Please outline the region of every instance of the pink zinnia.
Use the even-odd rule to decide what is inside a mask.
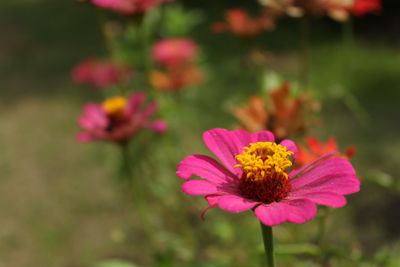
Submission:
[[[264,131],[251,134],[243,130],[230,131],[223,129],[213,129],[203,133],[203,140],[210,151],[217,156],[222,165],[211,157],[203,155],[191,155],[184,159],[177,168],[177,175],[186,180],[182,187],[183,192],[192,195],[205,195],[210,208],[217,207],[230,212],[239,212],[251,209],[254,210],[255,215],[264,225],[273,226],[286,222],[297,223],[303,223],[313,218],[316,214],[316,203],[332,207],[343,207],[346,203],[345,195],[358,192],[360,183],[351,164],[346,160],[329,154],[298,170],[287,171],[292,165],[291,158],[296,159],[297,149],[295,143],[290,140],[285,140],[278,144],[274,143],[274,136],[270,131]],[[194,175],[203,179],[188,180]]]
[[[92,86],[99,89],[103,89],[115,85],[123,84],[128,82],[131,80],[133,71],[132,68],[126,65],[120,64],[105,60],[86,59],[73,68],[71,75],[74,82],[78,84],[82,84]]]
[[[77,140],[81,142],[87,142],[97,140],[102,140],[122,143],[128,140],[142,129],[149,129],[159,133],[164,133],[167,129],[167,123],[163,120],[151,120],[150,117],[157,111],[158,107],[155,101],[145,106],[144,104],[146,97],[143,92],[133,93],[127,100],[123,97],[119,96],[107,99],[100,104],[94,103],[89,103],[84,106],[84,113],[78,118],[78,124],[83,128],[84,132],[77,134]]]
[[[109,9],[122,14],[128,15],[138,13],[144,13],[151,9],[152,8],[164,2],[169,1],[174,1],[172,0],[92,0],[93,4],[102,8]]]
[[[184,38],[170,38],[161,40],[154,44],[152,51],[153,59],[159,64],[165,66],[176,66],[176,65],[189,63],[193,61],[197,55],[198,51],[198,47],[196,43],[190,39]]]

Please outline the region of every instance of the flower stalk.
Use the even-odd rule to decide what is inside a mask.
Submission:
[[[149,215],[147,211],[146,202],[140,185],[138,179],[133,178],[133,171],[130,164],[133,162],[131,159],[129,148],[129,142],[125,142],[121,143],[122,161],[123,161],[122,165],[122,173],[125,177],[129,184],[132,191],[132,196],[137,213],[142,226],[143,230],[147,236],[148,240],[148,244],[153,248],[158,248],[158,242],[153,230],[151,229],[151,225]]]
[[[300,23],[300,45],[301,55],[300,74],[300,79],[304,88],[307,90],[309,85],[310,67],[310,18],[307,16],[305,16],[301,18]]]
[[[273,267],[275,266],[274,259],[274,255],[273,236],[272,227],[264,225],[264,224],[260,222],[262,233],[265,251],[266,259],[267,262],[266,266],[269,267]]]

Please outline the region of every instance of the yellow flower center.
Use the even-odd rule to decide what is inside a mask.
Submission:
[[[247,181],[252,181],[256,182],[283,175],[287,180],[288,176],[286,169],[292,166],[290,158],[294,153],[292,151],[288,151],[286,147],[272,142],[257,142],[255,143],[250,143],[248,147],[244,147],[242,154],[236,155],[236,158],[240,163],[234,166],[242,168],[243,172],[243,178]]]
[[[103,100],[102,106],[108,115],[118,115],[123,114],[123,112],[126,106],[126,102],[127,102],[125,98],[121,96],[114,96],[116,97],[109,98],[104,101]]]

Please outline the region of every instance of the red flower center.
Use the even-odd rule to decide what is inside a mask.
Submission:
[[[275,174],[274,176],[267,179],[257,181],[253,181],[243,178],[241,180],[239,186],[239,190],[241,195],[245,198],[256,201],[262,202],[268,204],[274,202],[278,202],[283,199],[288,195],[292,188],[290,180],[281,174]]]

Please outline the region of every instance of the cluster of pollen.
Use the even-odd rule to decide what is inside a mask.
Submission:
[[[251,143],[248,147],[244,147],[243,153],[235,156],[239,163],[234,167],[239,167],[243,170],[243,174],[240,185],[240,191],[243,196],[250,199],[266,203],[270,203],[275,201],[279,201],[287,196],[291,190],[291,184],[286,169],[293,165],[289,157],[293,155],[293,151],[288,151],[286,147],[272,142],[259,142],[255,143]]]
[[[236,167],[241,167],[245,175],[244,178],[248,180],[258,181],[268,179],[268,178],[277,174],[282,174],[286,179],[288,176],[285,170],[293,165],[289,157],[293,155],[293,151],[288,151],[286,147],[272,142],[258,142],[256,143],[250,143],[250,147],[244,147],[242,154],[236,155],[236,158],[240,163],[234,166]]]
[[[124,97],[118,96],[114,96],[116,97],[109,98],[104,101],[103,100],[102,106],[108,115],[114,116],[118,116],[122,114],[125,109],[126,105],[126,100]]]

